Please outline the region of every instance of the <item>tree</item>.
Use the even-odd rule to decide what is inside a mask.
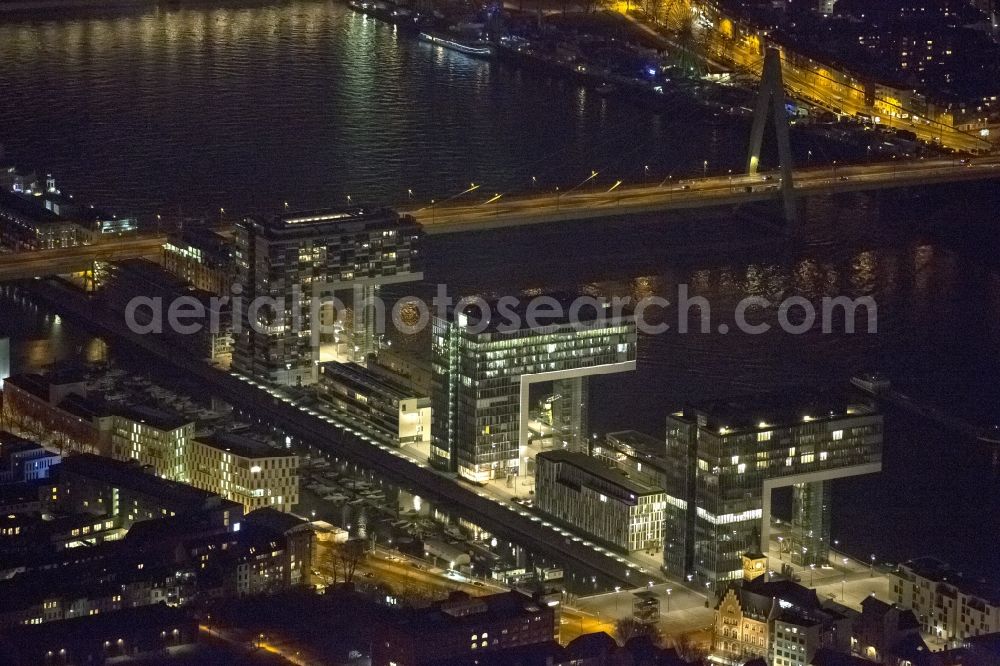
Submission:
[[[676,635],[670,640],[670,646],[674,649],[681,658],[688,662],[703,661],[707,654],[704,646],[695,641],[691,633],[687,632]]]
[[[323,577],[332,585],[338,582],[352,583],[358,565],[365,557],[365,546],[363,541],[359,539],[351,539],[341,543],[328,542],[323,544],[318,554],[318,569]]]
[[[661,641],[661,635],[658,627],[654,624],[641,622],[633,617],[628,617],[617,620],[615,624],[615,636],[619,643],[623,645],[631,639],[642,636],[648,637],[651,642],[658,645]]]

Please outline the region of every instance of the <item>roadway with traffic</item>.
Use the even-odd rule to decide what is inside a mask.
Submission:
[[[476,202],[470,201],[481,188],[470,189],[465,197],[406,211],[421,223],[428,234],[455,233],[516,226],[655,213],[670,210],[715,206],[735,205],[778,198],[782,189],[778,174],[728,174],[676,181],[669,179],[653,185],[622,186],[620,182],[599,187],[595,176],[571,191],[508,197],[498,193]],[[861,165],[816,167],[797,170],[793,178],[795,196],[851,192],[1000,178],[1000,156],[962,159],[900,160]]]
[[[733,174],[708,176],[676,181],[670,178],[656,184],[626,186],[617,181],[611,185],[598,186],[598,173],[576,187],[564,192],[510,196],[499,193],[472,202],[482,188],[470,187],[462,197],[401,212],[411,215],[421,223],[428,234],[459,233],[526,225],[576,221],[631,215],[648,215],[670,210],[737,205],[778,198],[783,192],[778,174]],[[795,197],[969,181],[1000,179],[1000,155],[962,159],[900,160],[860,165],[812,167],[796,170],[793,179]],[[108,261],[159,255],[166,237],[160,233],[102,239],[98,243],[67,248],[0,254],[0,281],[46,276],[87,270],[94,261]]]
[[[160,255],[167,236],[157,233],[108,238],[92,244],[82,245],[74,247],[0,254],[0,281],[23,279],[58,274],[73,273],[89,269],[94,261],[112,261]]]

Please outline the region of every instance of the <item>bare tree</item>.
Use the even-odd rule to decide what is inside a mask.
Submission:
[[[670,645],[678,654],[683,659],[688,662],[703,661],[707,655],[707,651],[704,646],[700,644],[695,640],[690,632],[684,632],[673,637],[670,641]]]
[[[334,543],[330,542],[322,545],[317,554],[318,569],[323,577],[331,584],[339,582],[349,583],[353,581],[358,564],[365,558],[365,549],[364,542],[358,539],[352,539],[341,543]]]
[[[659,645],[662,638],[658,627],[654,624],[641,622],[633,617],[626,617],[618,620],[615,624],[615,635],[619,643],[623,645],[631,639],[642,636],[648,637],[653,643]]]

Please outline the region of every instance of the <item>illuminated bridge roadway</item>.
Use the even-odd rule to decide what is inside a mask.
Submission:
[[[110,239],[95,244],[59,249],[30,251],[8,254],[0,254],[0,281],[23,279],[58,274],[72,273],[89,269],[94,261],[111,261],[158,255],[166,239],[165,235],[153,234],[133,237]]]
[[[463,198],[404,212],[414,216],[429,234],[455,233],[527,225],[657,213],[664,211],[739,204],[776,199],[782,194],[778,174],[748,175],[740,174],[664,182],[658,185],[605,187],[595,191],[592,180],[583,187],[557,194],[552,193],[528,196],[481,195],[479,203],[470,200],[481,188]],[[987,157],[889,162],[865,165],[818,167],[796,171],[794,177],[794,196],[802,196],[930,185],[955,182],[1000,179],[1000,156]],[[166,236],[149,234],[138,237],[110,239],[92,245],[0,255],[0,281],[31,278],[87,270],[95,260],[109,261],[158,255]]]
[[[553,193],[526,197],[480,196],[484,201],[473,203],[467,199],[427,206],[406,212],[416,218],[429,234],[453,233],[525,225],[655,213],[671,210],[739,204],[776,199],[782,194],[778,174],[740,175],[708,177],[643,186],[606,188],[596,192],[593,186],[557,195]],[[796,171],[794,177],[794,195],[801,196],[929,185],[955,182],[1000,179],[1000,157],[903,161],[863,165],[818,167]]]

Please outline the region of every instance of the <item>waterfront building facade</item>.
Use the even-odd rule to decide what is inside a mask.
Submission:
[[[180,416],[158,409],[142,406],[117,408],[113,415],[111,442],[112,458],[123,461],[133,461],[143,466],[149,466],[157,476],[174,481],[189,482],[187,459],[189,444],[195,433],[195,424]]]
[[[182,280],[198,289],[217,295],[228,295],[235,276],[235,266],[233,256],[233,246],[226,238],[211,230],[198,227],[193,227],[171,235],[163,247],[163,268]]]
[[[664,514],[666,495],[662,489],[645,485],[628,477],[621,472],[582,452],[562,450],[540,452],[535,459],[535,500],[537,508],[559,520],[580,529],[596,539],[628,552],[659,550],[663,542]]]
[[[529,327],[522,313],[517,314],[520,326],[504,326],[496,318],[489,320],[478,310],[473,313],[449,311],[447,315],[433,318],[432,348],[435,379],[431,463],[477,483],[526,473],[528,449],[529,389],[533,383],[552,382],[555,392],[573,398],[563,401],[567,412],[559,418],[563,447],[587,451],[587,376],[635,370],[636,330],[632,314],[614,314],[603,304],[596,308],[586,308],[578,314],[586,320],[573,323],[566,318],[548,318],[543,326]]]
[[[75,247],[90,242],[89,234],[83,226],[59,214],[59,207],[44,203],[44,197],[36,197],[25,194],[0,191],[0,243],[15,251],[51,249]]]
[[[410,444],[429,445],[431,436],[431,403],[429,397],[416,394],[386,377],[354,363],[327,362],[322,364],[319,397],[337,410],[358,418],[377,429],[388,439],[400,445]]]
[[[134,299],[157,302],[160,315],[163,319],[160,328],[163,336],[171,339],[181,348],[200,359],[207,359],[227,367],[231,360],[233,340],[231,303],[213,293],[193,286],[181,278],[150,260],[139,258],[112,262],[100,295],[108,305],[119,312],[126,313]],[[170,309],[173,303],[183,304],[185,312],[198,307],[205,318],[197,323],[202,325],[194,332],[183,332],[167,325]],[[132,310],[129,316],[140,326],[153,326],[155,322],[152,308],[140,307]]]
[[[243,505],[245,513],[264,507],[275,509],[282,512],[290,512],[293,505],[297,504],[299,491],[298,456],[280,451],[257,441],[231,434],[216,434],[210,436],[198,437],[191,440],[187,462],[187,468],[192,485]]]
[[[667,491],[667,518],[664,568],[669,574],[690,577],[710,585],[742,576],[741,554],[749,550],[767,551],[770,533],[772,491],[777,487],[793,487],[793,511],[791,532],[782,539],[795,565],[827,564],[830,546],[830,480],[881,471],[882,418],[871,405],[833,394],[805,393],[796,398],[768,396],[728,400],[687,408],[666,418]]]
[[[416,269],[416,242],[421,227],[411,218],[401,216],[389,209],[348,208],[282,215],[271,218],[247,217],[236,224],[235,256],[237,279],[242,288],[241,308],[237,314],[240,333],[236,336],[233,366],[238,372],[266,383],[293,386],[314,384],[319,380],[320,343],[334,337],[334,316],[317,302],[314,317],[313,299],[354,296],[354,325],[351,346],[353,359],[363,361],[375,348],[377,315],[374,301],[379,285],[418,280],[423,276]]]
[[[1000,631],[1000,586],[962,574],[936,558],[924,557],[905,562],[889,574],[890,584],[890,595],[894,601],[905,608],[912,609],[923,631],[940,639],[961,641],[973,637]]]

